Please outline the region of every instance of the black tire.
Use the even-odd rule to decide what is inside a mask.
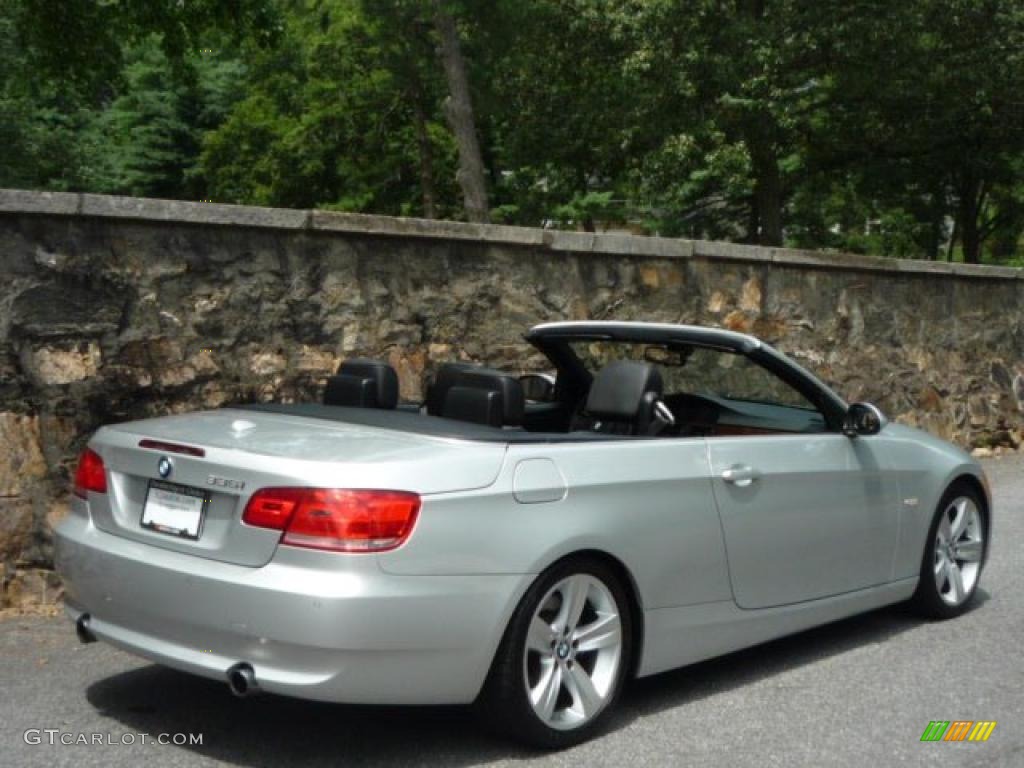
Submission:
[[[984,498],[970,484],[954,483],[943,495],[934,513],[928,532],[922,556],[918,586],[908,605],[917,613],[925,618],[943,620],[954,618],[961,615],[968,610],[975,599],[978,585],[988,549],[988,523],[987,508]],[[966,497],[973,502],[978,511],[983,532],[981,560],[978,564],[978,576],[964,600],[957,605],[952,605],[942,599],[935,579],[934,570],[936,561],[935,544],[937,533],[943,516],[954,501],[961,497]]]
[[[505,632],[483,690],[476,704],[478,713],[493,731],[531,747],[546,750],[564,749],[583,742],[599,734],[606,725],[632,667],[633,655],[632,638],[633,620],[630,602],[623,586],[613,570],[598,559],[581,557],[566,560],[556,564],[539,576],[521,600]],[[574,575],[587,575],[600,581],[611,594],[620,619],[621,649],[617,670],[602,708],[586,722],[566,730],[553,727],[542,720],[531,704],[528,696],[524,665],[528,628],[541,602],[558,583]]]

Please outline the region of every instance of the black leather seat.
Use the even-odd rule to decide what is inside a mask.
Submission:
[[[615,361],[608,364],[597,373],[591,385],[584,411],[592,422],[589,428],[593,431],[615,434],[640,435],[655,435],[670,423],[663,416],[665,407],[661,400],[663,392],[663,381],[659,370],[652,364],[636,361]]]
[[[384,409],[395,409],[399,396],[399,383],[397,374],[391,366],[381,361],[356,358],[344,362],[340,365],[337,374],[328,379],[324,395],[324,404],[341,406]]]
[[[440,368],[427,396],[427,412],[444,417],[499,427],[513,427],[522,425],[525,401],[521,384],[517,377],[492,369],[463,363],[445,364]]]

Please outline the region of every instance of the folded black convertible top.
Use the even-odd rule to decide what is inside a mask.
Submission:
[[[341,422],[402,432],[445,438],[494,443],[554,443],[649,439],[646,437],[596,433],[581,431],[566,433],[532,432],[517,428],[502,428],[455,420],[404,409],[388,410],[327,405],[316,403],[260,403],[256,404],[224,406],[230,408]]]

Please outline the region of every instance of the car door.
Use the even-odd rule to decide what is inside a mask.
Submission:
[[[732,587],[737,604],[744,608],[763,608],[821,598],[884,583],[890,578],[899,525],[896,482],[879,459],[882,436],[850,438],[829,428],[825,414],[791,384],[747,356],[723,350],[695,349],[686,357],[685,366],[665,371],[674,392],[684,393],[678,400],[681,420],[696,424],[706,438],[713,490],[723,530]]]
[[[885,583],[889,577],[898,533],[899,511],[894,501],[895,488],[878,461],[875,437],[852,438],[826,431],[818,434],[758,435],[708,438],[713,490],[721,518],[734,597],[741,608],[765,608],[821,598]]]

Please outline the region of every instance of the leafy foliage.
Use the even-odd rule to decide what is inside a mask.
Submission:
[[[586,229],[612,227],[689,237],[718,238],[905,257],[1020,262],[1024,211],[1024,6],[1014,0],[446,0],[462,41],[495,221]],[[456,146],[443,109],[448,93],[431,8],[424,0],[68,0],[0,0],[0,142],[0,185],[83,190],[424,216],[462,217]]]
[[[416,110],[425,111],[421,126],[431,153],[439,164],[451,168],[453,148],[435,104],[441,95],[436,82],[426,81],[408,44],[383,23],[363,19],[356,3],[337,0],[312,4],[292,12],[281,46],[257,58],[246,96],[218,129],[207,135],[202,161],[212,194],[219,200],[291,206],[311,206],[397,214],[418,212],[420,148],[416,134]],[[454,203],[453,172],[447,172],[446,199]]]

